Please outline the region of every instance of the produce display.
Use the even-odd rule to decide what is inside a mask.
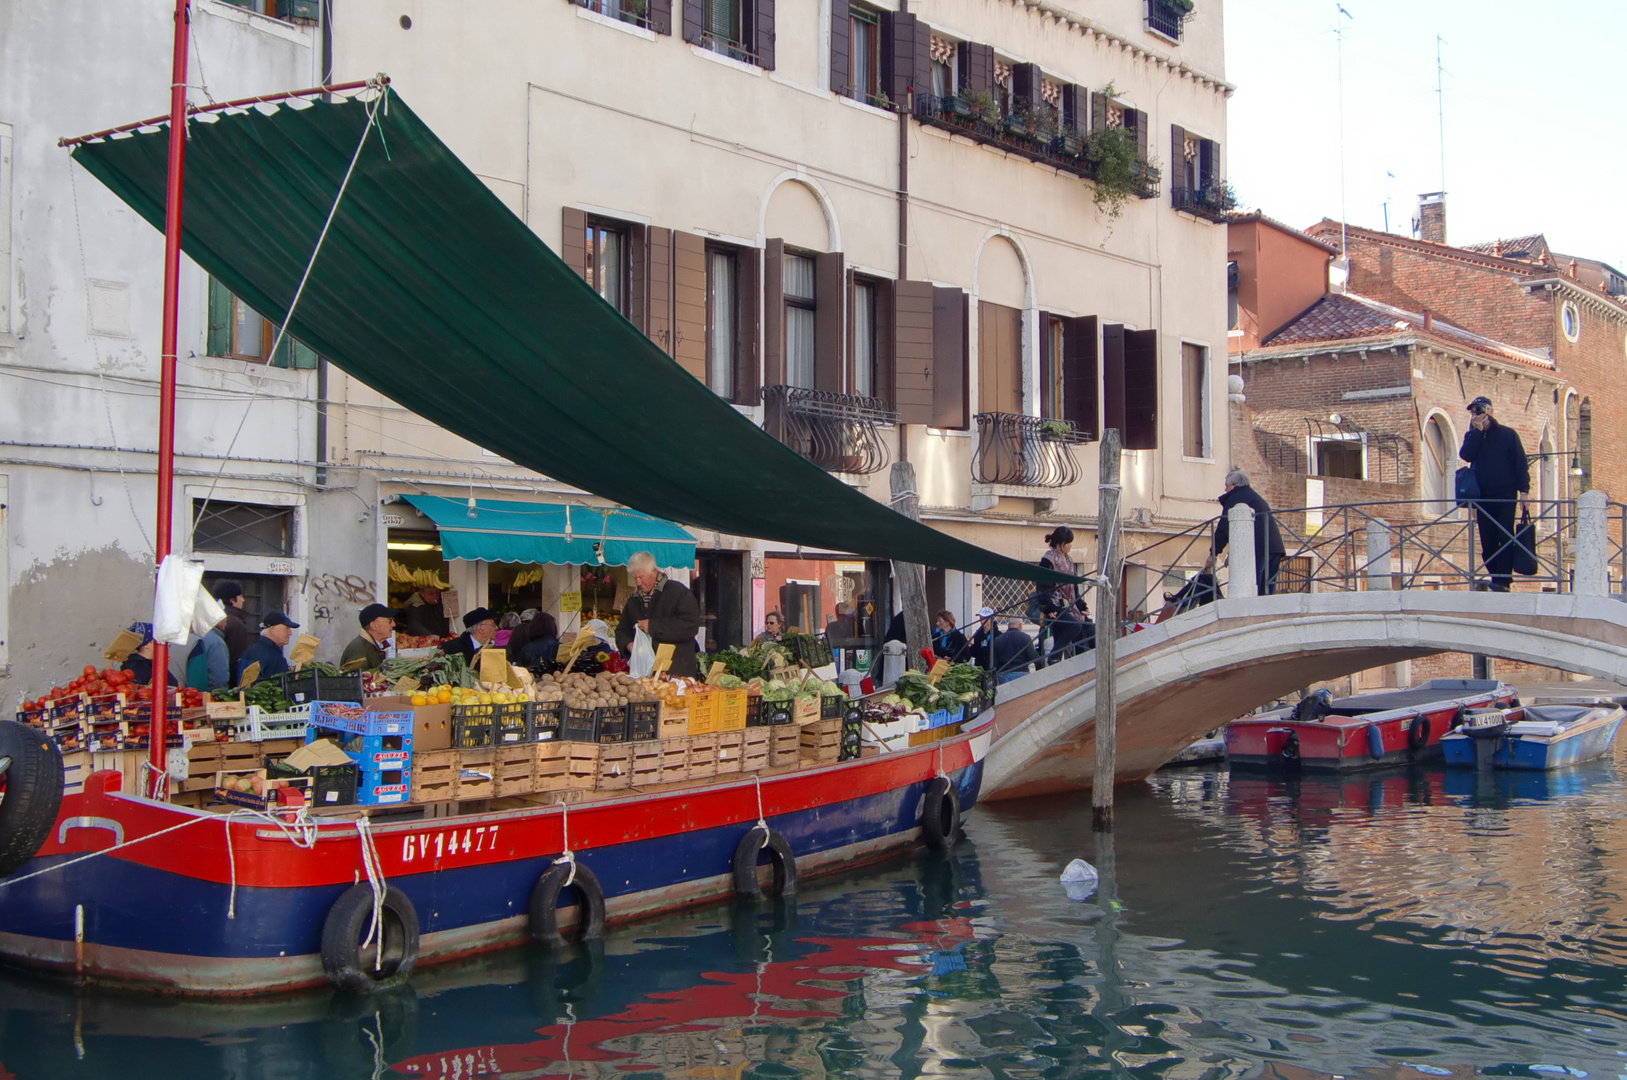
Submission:
[[[246,689],[232,688],[219,688],[210,692],[210,697],[216,701],[236,701],[241,693],[245,705],[258,707],[267,713],[281,713],[293,708],[293,703],[285,695],[279,682],[269,681],[258,681]]]
[[[657,681],[652,679],[635,679],[628,675],[603,671],[592,677],[578,672],[545,674],[533,684],[537,695],[534,700],[545,702],[561,701],[569,708],[614,707],[631,703],[652,703],[661,701]]]
[[[19,709],[26,711],[44,709],[84,695],[92,697],[121,694],[132,702],[147,695],[150,688],[136,685],[134,673],[107,667],[99,671],[92,665],[85,665],[80,675],[64,686],[55,686],[39,698],[20,702]],[[183,707],[201,707],[205,701],[202,692],[188,688],[171,688],[180,695],[179,704]]]

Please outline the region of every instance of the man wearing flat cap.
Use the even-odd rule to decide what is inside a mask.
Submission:
[[[465,632],[440,644],[441,653],[462,655],[470,666],[475,665],[475,655],[494,640],[497,630],[497,615],[484,607],[476,607],[464,616]]]
[[[1484,564],[1490,579],[1490,591],[1510,592],[1516,550],[1514,539],[1516,504],[1528,512],[1527,496],[1530,490],[1529,463],[1518,432],[1494,419],[1492,400],[1479,395],[1467,405],[1472,419],[1460,450],[1460,458],[1470,463],[1479,486],[1481,496],[1474,503]]]
[[[283,651],[299,624],[292,621],[282,611],[272,611],[263,618],[260,635],[243,653],[234,672],[234,683],[241,684],[245,672],[251,665],[259,664],[255,681],[262,681],[289,671],[289,665]]]
[[[348,644],[341,655],[340,666],[347,670],[375,670],[386,660],[386,647],[393,632],[400,612],[383,604],[375,603],[363,608],[358,616],[363,632]]]

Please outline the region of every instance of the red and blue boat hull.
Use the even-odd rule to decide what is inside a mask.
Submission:
[[[992,726],[912,750],[817,768],[618,799],[438,818],[378,818],[367,826],[383,877],[412,901],[421,927],[420,965],[517,943],[529,935],[528,900],[536,881],[568,847],[602,885],[608,923],[728,897],[734,848],[761,816],[788,841],[802,876],[880,856],[918,842],[923,794],[937,775],[948,776],[964,811],[976,803]],[[97,773],[63,802],[56,828],[36,858],[0,885],[0,957],[89,979],[185,993],[251,994],[323,983],[320,942],[325,916],[341,894],[366,877],[357,820],[323,818],[308,826],[280,825],[264,815],[228,817],[120,794],[118,774]]]

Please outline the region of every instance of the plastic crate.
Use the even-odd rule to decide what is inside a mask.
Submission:
[[[318,702],[332,702],[362,704],[365,700],[362,675],[358,672],[347,673],[336,676],[323,675],[313,671],[291,671],[281,675],[284,697],[296,704],[308,704]]]
[[[599,707],[594,710],[595,741],[602,743],[620,743],[628,741],[628,708],[624,705],[620,706]]]
[[[357,782],[359,771],[358,766],[352,763],[338,765],[314,766],[302,771],[293,769],[281,762],[269,762],[265,768],[269,777],[305,777],[309,779],[309,798],[313,807],[354,805],[356,801]]]
[[[353,704],[342,702],[317,701],[312,703],[309,727],[327,729],[355,735],[411,735],[413,728],[413,714],[410,710],[392,711],[366,711]]]
[[[380,806],[406,803],[410,796],[410,770],[404,766],[400,768],[357,771],[355,798],[355,805]]]
[[[746,709],[746,727],[758,727],[767,725],[761,695],[748,695]]]
[[[561,714],[564,707],[561,702],[532,703],[528,741],[535,742],[553,741],[561,738],[560,728]]]
[[[743,730],[746,725],[747,693],[744,688],[717,690],[717,731],[728,732]]]
[[[660,702],[638,702],[627,705],[628,727],[628,740],[636,742],[650,741],[660,738]]]
[[[719,699],[717,692],[697,690],[685,695],[688,699],[689,722],[688,731],[690,735],[698,735],[711,734],[717,731]]]
[[[776,701],[763,701],[761,706],[763,719],[763,726],[774,726],[791,725],[795,723],[795,700],[778,700]]]
[[[290,738],[305,739],[309,727],[311,710],[310,705],[298,706],[286,712],[274,713],[266,712],[258,706],[250,705],[245,724],[238,725],[239,738],[248,741],[265,741],[269,739]]]
[[[411,757],[413,737],[409,735],[351,736],[341,743],[341,747],[362,769],[404,768]],[[314,741],[314,732],[307,741]]]
[[[794,641],[796,659],[810,668],[822,667],[834,663],[834,657],[830,646],[824,639],[805,636],[799,636]]]
[[[597,741],[596,710],[561,706],[561,715],[558,738],[566,741],[593,742]]]
[[[496,745],[517,745],[531,741],[531,721],[532,703],[521,701],[490,706],[494,711],[494,738]]]
[[[844,695],[822,695],[819,719],[840,719],[846,714],[849,699]]]
[[[451,709],[453,727],[451,745],[453,749],[479,749],[493,746],[495,738],[495,723],[490,711],[491,706],[456,706]]]

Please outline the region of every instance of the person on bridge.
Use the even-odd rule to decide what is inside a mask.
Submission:
[[[1491,399],[1479,395],[1466,406],[1472,417],[1469,431],[1465,435],[1459,457],[1471,465],[1480,490],[1480,498],[1474,502],[1484,565],[1491,579],[1490,591],[1510,592],[1515,555],[1514,532],[1516,505],[1528,511],[1527,496],[1530,490],[1529,463],[1518,432],[1500,423],[1494,418]]]
[[[1048,655],[1041,651],[1042,663],[1059,661],[1074,655],[1086,637],[1094,639],[1094,626],[1087,626],[1088,613],[1075,583],[1039,586],[1031,598],[1028,616],[1043,628],[1048,624],[1050,628],[1051,648]],[[1078,570],[1070,555],[1075,533],[1066,526],[1058,526],[1045,537],[1049,549],[1039,560],[1040,565],[1061,574],[1077,578]]]
[[[1281,534],[1268,504],[1250,485],[1249,476],[1240,470],[1232,470],[1225,478],[1225,490],[1219,498],[1221,513],[1215,529],[1212,551],[1203,569],[1204,573],[1212,574],[1219,554],[1227,548],[1229,540],[1229,512],[1232,507],[1240,504],[1253,508],[1255,515],[1255,564],[1257,595],[1272,595],[1280,565],[1286,554]]]

